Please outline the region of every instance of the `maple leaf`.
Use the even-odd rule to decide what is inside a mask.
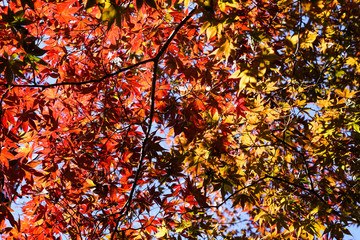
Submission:
[[[54,238],[89,239],[201,239],[211,237],[217,239],[315,239],[341,239],[349,232],[346,227],[359,224],[359,172],[360,114],[357,107],[360,101],[359,76],[360,71],[358,32],[359,1],[353,1],[255,1],[153,0],[121,1],[117,0],[65,0],[59,1],[31,0],[11,0],[0,6],[0,224],[2,239],[45,239]]]

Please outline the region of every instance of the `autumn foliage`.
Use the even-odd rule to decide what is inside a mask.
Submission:
[[[360,60],[360,0],[291,1],[287,0],[59,0],[11,0],[0,3],[0,225],[1,239],[315,239],[340,239],[349,232],[347,227],[360,224]]]

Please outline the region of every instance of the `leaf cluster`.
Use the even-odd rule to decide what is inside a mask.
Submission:
[[[360,1],[314,1],[156,0],[86,0],[43,1],[13,0],[0,5],[0,225],[3,239],[298,239],[341,239],[349,232],[348,227],[359,224],[360,185],[359,144],[360,140],[359,45]]]

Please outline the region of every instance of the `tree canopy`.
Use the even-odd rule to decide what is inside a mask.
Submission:
[[[136,0],[11,0],[0,3],[0,228],[2,239],[310,239],[340,239],[349,232],[347,226],[360,225],[360,92],[360,0],[354,0]]]

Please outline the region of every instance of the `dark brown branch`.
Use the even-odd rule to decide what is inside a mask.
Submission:
[[[59,86],[78,85],[82,85],[92,83],[98,83],[110,77],[113,77],[120,73],[131,69],[147,63],[152,62],[156,60],[156,57],[151,59],[145,60],[140,62],[124,68],[119,69],[113,73],[107,74],[102,77],[98,79],[94,79],[82,82],[65,82],[50,84],[45,85],[31,84],[10,84],[11,87],[24,87],[43,88],[49,88]],[[8,84],[2,83],[0,83],[0,86],[8,86]]]
[[[3,125],[2,121],[3,111],[2,104],[4,100],[4,99],[7,95],[9,92],[10,88],[9,87],[1,97],[0,102],[0,127],[4,126]],[[1,151],[3,147],[1,145],[0,147],[0,153],[1,155]]]
[[[2,124],[1,117],[2,119],[2,113],[3,107],[2,109],[2,104],[6,95],[9,93],[9,89],[8,88],[2,96],[1,95],[0,104],[0,124]]]
[[[188,15],[188,16],[183,19],[175,29],[169,37],[165,44],[164,45],[160,50],[156,56],[155,58],[158,60],[164,53],[167,49],[170,44],[174,38],[175,36],[186,22],[194,15],[197,9],[198,8],[194,8]]]
[[[300,189],[304,191],[313,192],[311,193],[315,192],[314,190],[310,189],[307,188],[297,184],[281,178],[276,176],[271,176],[266,174],[265,176],[266,178],[270,178],[274,180],[277,180],[282,182],[287,183],[287,184]],[[324,202],[326,202],[321,198],[319,199]]]
[[[155,96],[156,88],[157,72],[159,61],[161,57],[165,52],[174,38],[181,28],[196,12],[197,8],[195,8],[189,13],[187,17],[185,17],[175,29],[169,37],[166,42],[161,48],[156,56],[152,59],[147,62],[154,61],[153,75],[150,96],[150,107],[149,122],[147,130],[142,145],[139,162],[137,168],[133,184],[127,201],[123,207],[118,213],[120,215],[117,219],[115,226],[115,230],[112,234],[111,239],[113,239],[118,231],[117,229],[122,216],[126,215],[130,209],[131,203],[133,199],[135,191],[144,161],[146,153],[147,148],[147,144],[151,131],[153,119],[155,111]]]
[[[194,208],[184,213],[187,213],[196,211],[211,208],[218,208],[222,206],[224,204],[229,200],[242,191],[248,188],[253,186],[263,180],[267,178],[266,176],[254,181],[250,184],[236,191],[221,202],[220,204],[216,205],[210,205],[202,207]]]
[[[321,201],[325,204],[328,205],[328,204],[314,189],[310,189],[294,183],[286,180],[282,178],[275,176],[265,175],[266,178],[270,178],[274,180],[280,181],[297,188],[301,189],[310,193],[314,195]],[[342,215],[336,210],[332,209],[332,207],[330,204],[330,208],[333,213],[339,217]]]
[[[157,62],[167,49],[170,44],[183,25],[193,16],[197,8],[194,8],[189,14],[186,18],[184,18],[171,34],[166,42],[155,57],[150,59],[145,60],[130,66],[123,68],[119,69],[113,73],[107,74],[102,77],[98,79],[94,79],[82,82],[64,82],[45,85],[31,84],[10,84],[11,87],[24,87],[43,88],[47,88],[59,86],[76,85],[81,85],[91,83],[96,83],[101,82],[107,78],[115,76],[120,73],[139,66],[145,64],[149,62]],[[0,86],[9,86],[8,84],[4,83],[0,83]]]
[[[226,202],[235,196],[242,191],[248,188],[253,186],[258,183],[266,179],[270,179],[278,181],[285,183],[294,187],[310,193],[311,194],[315,195],[320,201],[327,205],[329,205],[315,190],[307,188],[298,184],[289,181],[279,177],[266,174],[264,175],[266,176],[259,178],[260,179],[254,181],[250,184],[236,191],[225,199],[220,204],[216,205],[212,205],[196,208],[194,208],[186,212],[186,213],[212,208],[218,208],[225,204]],[[337,211],[338,210],[333,209],[331,205],[330,204],[331,213],[333,213],[339,217],[342,215]]]

